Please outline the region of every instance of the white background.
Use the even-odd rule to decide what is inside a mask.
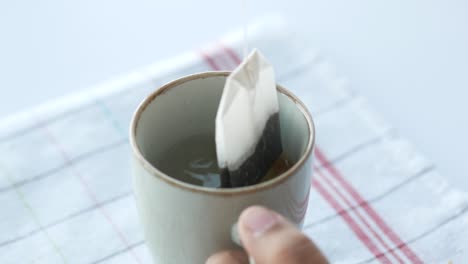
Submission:
[[[374,107],[404,135],[410,138],[424,154],[434,161],[451,182],[468,191],[468,162],[468,2],[461,0],[427,1],[339,0],[307,1],[247,0],[250,18],[272,13],[281,14],[316,47],[337,66],[340,74],[350,78],[354,90],[367,97]],[[203,0],[194,1],[126,0],[87,0],[73,1],[55,0],[29,1],[23,0],[7,1],[0,1],[0,118],[28,107],[78,90],[128,71],[200,46],[218,37],[223,33],[240,25],[242,21],[240,13],[241,1]]]

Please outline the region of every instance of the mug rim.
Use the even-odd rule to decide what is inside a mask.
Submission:
[[[171,89],[176,87],[182,84],[193,80],[214,77],[226,77],[232,72],[228,71],[207,71],[184,76],[171,81],[163,85],[144,98],[133,114],[130,126],[130,142],[133,154],[142,167],[151,175],[177,188],[194,192],[219,196],[229,196],[244,195],[248,193],[256,192],[273,188],[277,186],[294,175],[299,169],[303,167],[305,163],[311,155],[315,144],[315,126],[311,115],[303,102],[283,86],[276,84],[277,91],[286,96],[295,103],[297,108],[302,114],[306,120],[309,134],[307,141],[306,149],[297,162],[285,172],[270,180],[252,185],[242,187],[228,188],[214,188],[195,185],[178,180],[164,173],[154,166],[145,158],[136,141],[136,133],[142,113],[146,110],[146,107],[154,101],[157,97],[162,95]]]

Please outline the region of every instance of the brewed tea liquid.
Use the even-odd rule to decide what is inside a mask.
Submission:
[[[214,135],[210,134],[201,135],[193,136],[179,142],[167,150],[164,158],[158,162],[156,162],[156,167],[163,172],[168,175],[179,180],[192,184],[208,187],[221,187],[220,172],[217,164],[216,151],[214,140]]]
[[[214,138],[214,134],[204,134],[202,135],[193,136],[179,142],[167,150],[163,159],[152,162],[158,169],[171,177],[191,184],[208,187],[221,188],[221,171],[218,166]],[[281,157],[274,165],[270,171],[263,177],[262,182],[273,178],[284,172],[292,166],[286,158]]]

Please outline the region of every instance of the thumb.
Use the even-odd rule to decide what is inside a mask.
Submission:
[[[248,254],[254,259],[256,264],[282,264],[286,263],[291,264],[307,263],[320,264],[324,264],[328,263],[319,250],[310,240],[295,227],[280,215],[268,209],[258,206],[253,206],[244,210],[239,219],[238,229],[242,243]]]

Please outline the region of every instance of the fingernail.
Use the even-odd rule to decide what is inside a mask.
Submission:
[[[278,218],[276,214],[264,208],[260,207],[254,207],[247,209],[242,218],[243,223],[247,228],[253,235],[255,237],[261,236],[263,234],[271,228],[278,222]]]

